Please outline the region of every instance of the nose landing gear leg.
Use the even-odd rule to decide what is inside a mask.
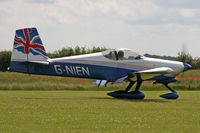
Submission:
[[[169,84],[163,84],[164,86],[168,88],[171,92],[172,93],[169,93],[165,94],[159,96],[166,99],[177,99],[179,97],[176,91],[174,90],[169,86],[167,85]]]

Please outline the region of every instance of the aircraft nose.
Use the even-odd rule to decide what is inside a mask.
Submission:
[[[183,62],[184,68],[183,72],[189,70],[187,69],[192,69],[192,66],[190,64],[184,63]]]

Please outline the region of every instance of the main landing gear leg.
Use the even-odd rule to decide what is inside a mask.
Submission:
[[[137,74],[137,84],[135,90],[135,92],[139,92],[139,90],[143,81],[141,78],[141,75],[139,74]]]
[[[168,99],[177,99],[179,97],[176,91],[174,90],[169,86],[167,85],[169,84],[163,84],[164,86],[168,88],[171,92],[172,93],[168,93],[166,94],[160,95],[160,97]]]
[[[142,80],[140,74],[137,74],[137,83],[135,90],[135,91],[128,92],[135,83],[136,81],[130,81],[130,83],[124,91],[122,90],[109,93],[108,94],[108,95],[116,98],[125,99],[144,99],[145,95],[141,92],[139,90],[141,86],[142,82]]]
[[[128,94],[128,92],[132,87],[135,83],[137,81],[130,81],[130,83],[125,90],[125,92],[127,92]]]

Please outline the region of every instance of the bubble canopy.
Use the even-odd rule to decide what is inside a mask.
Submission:
[[[108,50],[107,50],[103,52],[102,51],[103,56],[109,59],[114,60],[138,60],[142,58],[142,56],[137,53],[132,51],[129,49],[110,49]]]

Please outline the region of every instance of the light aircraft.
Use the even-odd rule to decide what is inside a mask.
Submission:
[[[10,67],[10,71],[32,74],[48,75],[70,77],[88,78],[97,79],[93,82],[99,85],[106,85],[109,83],[114,84],[126,81],[130,82],[126,89],[124,90],[108,93],[108,95],[117,98],[138,99],[142,99],[146,96],[140,91],[140,87],[143,81],[156,81],[153,83],[158,83],[162,84],[172,92],[159,96],[168,99],[177,99],[178,95],[175,90],[169,87],[168,84],[176,81],[175,77],[180,73],[192,68],[192,66],[186,63],[175,61],[166,60],[150,58],[140,55],[128,49],[123,48],[119,49],[110,49],[106,51],[96,53],[81,55],[51,59],[47,56],[46,52],[36,28],[26,28],[22,29],[16,30],[11,60]],[[136,87],[134,91],[129,91],[135,83],[137,83]]]

